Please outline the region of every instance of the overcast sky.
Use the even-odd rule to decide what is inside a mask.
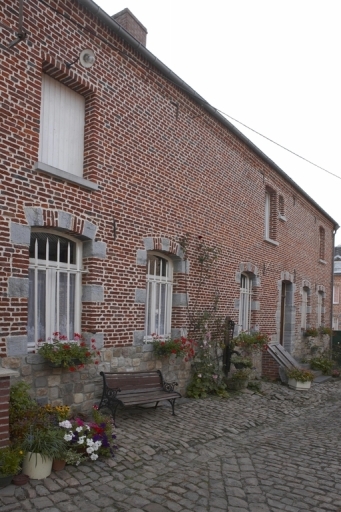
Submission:
[[[147,48],[215,107],[296,153],[341,177],[341,146],[340,141],[341,95],[341,35],[340,24],[341,0],[212,0],[208,3],[189,0],[96,0],[97,4],[111,16],[127,6],[148,30]],[[230,119],[238,128],[277,164],[325,210],[341,226],[341,179],[329,175],[272,144]],[[336,244],[341,244],[341,227],[336,234]]]

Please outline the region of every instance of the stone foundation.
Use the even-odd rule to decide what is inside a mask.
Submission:
[[[330,349],[330,335],[322,335],[315,337],[302,337],[302,342],[296,344],[295,349],[293,353],[293,357],[299,361],[303,359],[308,359],[317,355],[322,352]]]
[[[18,377],[12,378],[11,385],[22,379],[31,386],[31,395],[42,405],[46,404],[57,405],[69,405],[74,412],[89,412],[95,403],[99,403],[102,392],[102,378],[99,373],[103,371],[107,372],[161,370],[165,381],[176,381],[179,385],[175,388],[184,396],[190,376],[192,363],[183,361],[181,357],[177,358],[173,356],[157,359],[154,355],[151,344],[137,347],[126,347],[102,349],[100,353],[100,361],[98,365],[92,364],[86,365],[83,369],[72,372],[64,368],[52,368],[39,354],[30,354],[24,357],[10,357],[1,359],[3,368],[12,369],[18,371]]]

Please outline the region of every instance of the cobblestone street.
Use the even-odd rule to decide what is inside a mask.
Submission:
[[[65,512],[127,511],[132,512],[269,512],[283,510],[290,512],[309,511],[314,512],[341,511],[341,401],[341,381],[331,381],[323,384],[314,384],[309,392],[295,392],[279,384],[262,383],[264,394],[243,393],[232,395],[230,399],[185,400],[176,408],[177,416],[173,417],[169,407],[119,411],[116,432],[119,449],[115,458],[82,465],[77,468],[70,466],[42,481],[32,481],[22,487],[10,486],[0,490],[0,512],[14,511]]]

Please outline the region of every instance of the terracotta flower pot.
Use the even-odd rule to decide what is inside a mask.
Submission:
[[[59,471],[64,469],[66,464],[66,461],[61,459],[55,459],[53,460],[52,469],[54,471]]]
[[[28,483],[30,479],[29,476],[21,473],[22,474],[15,475],[12,480],[12,483],[15,485],[21,486],[26,484]]]

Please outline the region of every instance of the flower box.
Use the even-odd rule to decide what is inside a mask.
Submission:
[[[306,390],[310,389],[311,385],[311,381],[302,382],[292,378],[289,378],[288,380],[288,384],[289,388],[296,390]]]

